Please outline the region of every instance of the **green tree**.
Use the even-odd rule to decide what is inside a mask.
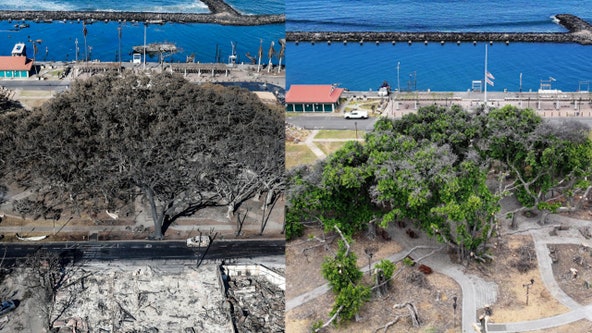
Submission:
[[[326,230],[333,230],[335,225],[346,234],[350,235],[365,228],[376,212],[367,194],[372,176],[371,170],[367,168],[367,157],[364,147],[356,141],[347,143],[333,155],[311,167],[301,167],[291,171],[288,176],[288,197],[286,217],[287,231],[290,230],[290,236],[296,236],[302,229],[301,224],[313,221],[320,221]]]
[[[384,275],[384,279],[387,280],[391,279],[396,268],[396,265],[391,261],[387,259],[384,259],[375,265],[375,269],[379,270],[383,270],[382,271]]]
[[[329,283],[334,293],[338,294],[346,287],[351,284],[355,285],[359,283],[362,278],[363,274],[358,268],[356,264],[357,258],[355,254],[349,251],[349,247],[347,247],[343,241],[339,241],[339,247],[337,253],[334,258],[326,258],[322,265],[321,270],[323,276]]]
[[[528,109],[524,110],[509,106],[498,109],[494,109],[487,116],[487,127],[482,146],[487,147],[484,151],[488,157],[499,162],[502,167],[500,171],[500,177],[510,175],[514,181],[500,188],[500,195],[515,194],[524,207],[550,208],[549,203],[561,197],[573,198],[574,194],[580,193],[590,187],[590,183],[586,180],[586,176],[590,174],[592,158],[591,142],[588,138],[589,128],[579,122],[573,121],[566,121],[559,123],[544,122],[534,111]]]
[[[337,296],[330,315],[334,315],[338,313],[340,319],[337,323],[342,323],[350,320],[358,314],[361,308],[366,302],[370,300],[371,294],[370,286],[348,284],[341,290]]]

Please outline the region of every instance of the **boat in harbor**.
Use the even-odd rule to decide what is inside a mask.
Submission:
[[[134,46],[132,51],[136,54],[143,54],[144,52],[149,56],[155,56],[157,55],[163,58],[169,56],[178,52],[179,51],[176,45],[172,43],[168,43],[153,43],[145,45]]]

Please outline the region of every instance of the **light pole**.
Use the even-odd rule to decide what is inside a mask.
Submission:
[[[523,283],[523,287],[527,288],[526,289],[526,305],[528,305],[529,297],[529,289],[531,288],[534,283],[534,279],[531,278],[530,283],[524,284]]]
[[[397,92],[400,93],[400,62],[397,62]]]
[[[78,60],[79,47],[78,44],[78,40],[76,37],[75,42],[75,61],[77,64]]]
[[[365,252],[368,257],[368,274],[372,276],[371,267],[372,258],[377,249],[374,247],[367,247],[369,248],[365,248]]]

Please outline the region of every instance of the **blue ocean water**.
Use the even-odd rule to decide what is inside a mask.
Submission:
[[[459,45],[448,43],[443,46],[438,43],[415,43],[410,46],[406,43],[382,43],[378,45],[369,42],[362,44],[350,42],[346,45],[334,42],[330,45],[326,43],[301,43],[288,43],[286,51],[286,60],[290,65],[286,73],[287,87],[292,84],[330,84],[337,83],[346,88],[358,91],[377,90],[383,81],[387,80],[393,89],[430,91],[465,91],[471,88],[472,80],[482,80],[484,76],[485,43],[463,43]],[[495,43],[488,46],[488,71],[494,75],[494,86],[487,89],[491,91],[520,91],[537,91],[542,80],[548,80],[553,77],[552,88],[567,91],[575,91],[580,89],[581,81],[592,81],[592,46],[583,46],[578,44],[522,43]]]
[[[539,32],[550,31],[563,31],[563,29],[552,21],[551,16],[563,13],[573,14],[588,20],[592,20],[592,5],[589,0],[549,0],[545,1],[509,0],[400,0],[396,1],[384,0],[343,0],[339,1],[319,0],[286,0],[286,31],[293,31],[535,31]]]
[[[590,1],[575,0],[535,2],[520,0],[513,1],[501,0],[448,1],[440,0],[413,1],[409,0],[390,1],[382,0],[377,1],[349,0],[334,2],[323,0],[286,0],[286,31],[442,31],[565,32],[551,17],[561,13],[575,14],[592,23],[592,7]],[[464,43],[459,46],[453,43],[446,43],[443,47],[438,43],[415,43],[410,46],[406,43],[361,44],[351,41],[346,45],[339,43],[287,43],[286,60],[290,65],[287,71],[286,85],[311,83],[322,84],[338,83],[343,87],[358,91],[376,90],[384,80],[388,81],[392,87],[404,90],[465,91],[471,88],[472,80],[482,80],[484,76],[485,43]],[[586,81],[592,81],[592,47],[575,44],[526,43],[495,43],[488,47],[488,69],[495,77],[494,86],[487,89],[493,91],[521,91],[538,90],[542,80],[551,80],[552,88],[567,91],[574,91],[587,88]]]
[[[197,62],[213,62],[218,59],[222,62],[227,62],[232,50],[231,42],[235,43],[239,62],[249,63],[246,52],[256,57],[261,41],[266,55],[271,43],[275,43],[274,50],[279,51],[278,39],[283,38],[285,29],[283,24],[256,26],[224,26],[213,24],[180,24],[168,23],[161,25],[146,25],[146,43],[171,42],[176,44],[180,51],[166,61],[184,62],[189,55],[194,55]],[[16,19],[11,21],[0,21],[0,55],[9,55],[14,44],[18,42],[25,42],[28,49],[28,55],[32,57],[33,41],[37,46],[38,52],[35,58],[42,61],[69,61],[85,58],[83,27],[81,22],[58,22],[48,23],[24,22]],[[7,0],[0,3],[0,9],[15,10],[100,10],[127,11],[182,12],[208,13],[208,9],[202,2],[195,0],[148,0],[141,2],[127,2],[112,0],[99,0],[91,2],[82,0],[48,1],[28,2],[20,0]],[[115,22],[87,24],[86,52],[90,60],[114,61],[118,59],[119,46],[118,29],[120,24]],[[127,22],[121,24],[121,46],[122,62],[131,61],[131,54],[133,46],[144,44],[144,24]],[[281,0],[269,0],[259,1],[257,6],[246,0],[231,0],[227,2],[237,10],[246,14],[274,14],[283,12],[285,3]],[[17,28],[23,24],[28,24],[28,28]],[[156,57],[148,61],[157,61]],[[272,61],[277,63],[277,58]]]

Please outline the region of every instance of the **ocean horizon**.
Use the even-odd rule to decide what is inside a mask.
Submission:
[[[121,57],[123,62],[131,62],[133,47],[144,44],[144,24],[136,22],[96,22],[87,24],[86,49],[82,22],[74,21],[55,21],[50,23],[16,20],[0,22],[0,55],[9,55],[15,43],[25,43],[30,57],[40,61],[73,61],[87,57],[93,61],[119,61],[119,29],[121,29]],[[172,23],[148,24],[146,28],[146,43],[175,43],[179,51],[173,56],[166,58],[166,62],[185,62],[190,55],[200,62],[228,62],[234,44],[238,62],[250,63],[247,53],[252,57],[257,55],[260,44],[263,44],[264,60],[273,41],[276,54],[272,62],[277,65],[277,54],[279,50],[278,40],[285,37],[285,24],[278,24],[255,26],[227,26],[205,23],[186,24]],[[17,0],[7,0],[0,3],[0,10],[26,10],[91,11],[102,10],[125,11],[175,12],[208,13],[208,9],[202,2],[194,0],[148,0],[140,3],[109,0],[99,0],[91,2],[79,0],[24,2]],[[230,5],[240,12],[246,14],[278,14],[284,12],[284,2],[280,0],[262,0],[257,7],[249,0],[226,0]],[[33,55],[33,42],[37,45],[38,53]],[[155,56],[146,60],[153,62],[159,61]]]
[[[511,5],[505,0],[444,1],[440,0],[427,0],[423,1],[401,0],[396,2],[348,0],[340,1],[338,7],[325,0],[286,1],[286,31],[329,31],[462,32],[567,32],[555,19],[554,15],[565,13],[575,15],[592,23],[592,8],[587,1],[575,0],[538,2],[535,6],[531,1],[520,0],[513,1]],[[367,42],[362,45],[356,42],[342,43],[335,42],[299,43],[289,42],[286,51],[286,59],[290,66],[287,71],[286,87],[295,84],[335,84],[348,89],[358,91],[378,90],[383,81],[387,81],[393,89],[428,91],[466,91],[472,88],[472,81],[485,80],[485,43],[430,43],[397,44]],[[536,91],[544,84],[550,84],[552,89],[567,91],[589,90],[589,83],[592,79],[592,45],[542,43],[494,43],[488,46],[488,70],[495,77],[488,91]]]

